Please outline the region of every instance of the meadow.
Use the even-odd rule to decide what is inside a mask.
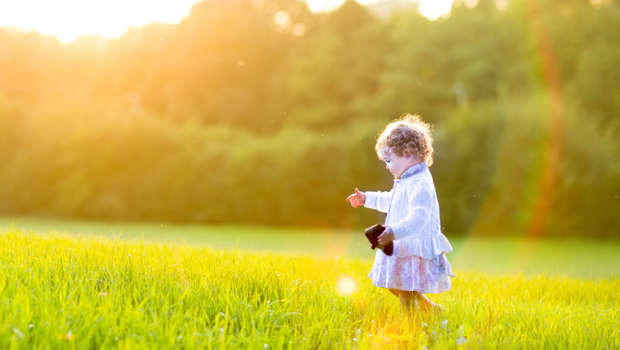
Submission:
[[[371,263],[375,255],[360,229],[318,229],[240,225],[208,225],[159,223],[70,220],[36,217],[18,216],[14,217],[0,217],[0,231],[14,229],[26,232],[44,233],[55,232],[82,237],[102,237],[134,242],[149,242],[219,249],[232,249],[255,252],[273,252],[289,256],[309,256],[325,258],[336,257]],[[560,277],[598,278],[617,277],[620,273],[620,241],[600,241],[582,238],[542,238],[534,241],[512,236],[499,236],[495,237],[472,235],[457,236],[446,233],[455,250],[448,255],[455,270],[483,272],[494,275],[505,275],[522,274],[530,276],[541,274]]]
[[[620,137],[620,1],[292,0],[211,0],[120,2],[122,17],[109,1],[70,7],[52,1],[0,2],[0,216],[0,299],[0,349],[620,349]],[[368,275],[374,257],[362,229],[386,218],[379,211],[353,210],[344,200],[356,185],[362,190],[388,190],[394,180],[374,151],[378,135],[390,121],[405,113],[417,114],[432,127],[432,174],[441,208],[441,227],[455,249],[448,256],[456,276],[449,292],[428,296],[445,307],[440,315],[407,314],[392,294],[371,284]],[[444,9],[439,19],[428,17],[427,6]],[[318,13],[311,4],[335,5]],[[418,139],[414,148],[425,155]],[[37,12],[54,21],[42,21]]]
[[[457,275],[450,292],[429,296],[444,306],[444,312],[437,316],[406,317],[393,295],[371,285],[367,275],[371,263],[368,248],[355,232],[349,242],[341,233],[296,229],[286,235],[274,228],[209,227],[174,225],[114,224],[24,219],[4,219],[0,224],[0,348],[168,348],[331,349],[418,348],[441,349],[466,348],[513,348],[612,349],[620,347],[620,280],[614,253],[619,251],[617,243],[590,243],[577,255],[577,242],[536,242],[517,244],[490,268],[474,268],[482,261],[500,255],[497,249],[510,247],[510,240],[486,239],[486,250],[482,239],[453,239],[455,250],[450,257]],[[570,276],[546,265],[554,259],[576,275]],[[465,268],[459,264],[459,259],[473,259],[476,254],[480,260]],[[533,261],[515,265],[515,253]],[[588,275],[581,259],[590,259],[585,264],[598,271]],[[545,256],[553,243],[559,257]],[[264,245],[252,251],[250,237]],[[297,241],[298,252],[284,252]],[[162,240],[165,231],[175,241]],[[527,271],[527,266],[538,266],[538,271]],[[330,244],[334,250],[322,253]]]

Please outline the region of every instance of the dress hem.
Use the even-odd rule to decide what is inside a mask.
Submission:
[[[396,290],[405,291],[415,291],[422,294],[437,294],[441,293],[446,292],[452,289],[451,285],[447,288],[442,288],[432,289],[434,288],[424,289],[420,288],[416,289],[407,289],[391,287],[377,284],[373,281],[373,286],[381,288]],[[453,278],[455,277],[449,276]]]

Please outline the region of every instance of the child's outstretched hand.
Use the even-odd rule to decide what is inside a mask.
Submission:
[[[355,188],[355,192],[347,197],[346,200],[350,202],[351,206],[355,208],[364,205],[366,197],[364,193],[359,191],[358,188]]]

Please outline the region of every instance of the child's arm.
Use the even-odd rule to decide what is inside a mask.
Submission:
[[[367,208],[373,209],[384,213],[388,213],[392,193],[392,189],[388,192],[380,191],[369,191],[365,192],[366,196],[366,199],[363,205]]]

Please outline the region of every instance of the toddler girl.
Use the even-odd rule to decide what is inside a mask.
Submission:
[[[393,188],[388,192],[362,192],[355,188],[355,192],[346,198],[354,208],[362,206],[386,213],[385,230],[378,238],[380,244],[385,245],[393,241],[394,247],[393,253],[390,257],[377,248],[373,266],[369,274],[374,286],[386,288],[400,299],[401,304],[407,311],[416,305],[422,309],[440,311],[441,306],[430,301],[424,294],[444,292],[451,288],[450,277],[455,277],[451,271],[451,266],[444,254],[452,250],[450,243],[441,231],[440,222],[439,207],[432,177],[428,167],[432,165],[433,148],[430,127],[417,116],[408,114],[388,124],[378,138],[375,147],[378,157],[385,162],[387,168],[395,178]]]

